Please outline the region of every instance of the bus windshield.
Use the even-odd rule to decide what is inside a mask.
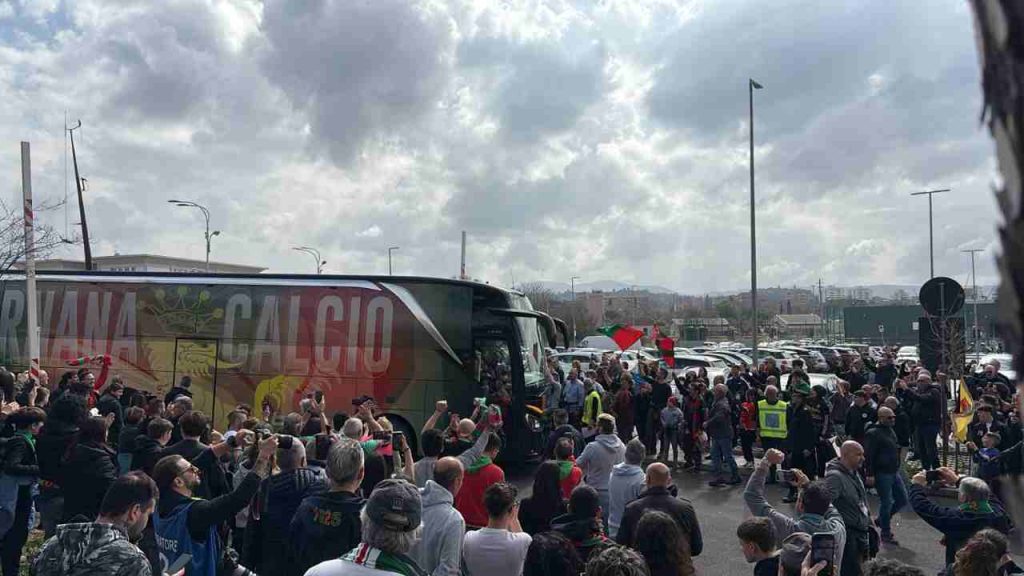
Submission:
[[[524,317],[518,317],[516,320],[520,334],[523,361],[524,379],[526,387],[540,386],[544,385],[543,361],[544,347],[540,339],[538,322],[536,318]]]

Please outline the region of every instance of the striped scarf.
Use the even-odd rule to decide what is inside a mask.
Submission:
[[[357,547],[342,556],[342,561],[351,562],[372,569],[396,573],[405,576],[426,576],[413,560],[407,556],[388,553],[361,542]]]

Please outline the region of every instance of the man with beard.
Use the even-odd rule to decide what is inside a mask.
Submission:
[[[99,576],[115,576],[123,574],[151,575],[151,566],[144,553],[132,543],[140,538],[156,505],[158,494],[157,485],[142,472],[132,472],[119,477],[105,493],[96,522],[63,524],[56,529],[56,534],[46,542],[33,563],[32,572],[38,576],[62,576],[72,574],[89,574]]]
[[[270,436],[259,443],[259,455],[253,467],[233,491],[209,501],[195,498],[194,494],[201,482],[198,472],[201,458],[218,457],[217,450],[228,443],[214,445],[192,463],[177,455],[163,457],[154,468],[153,477],[160,491],[158,511],[153,516],[153,526],[160,554],[173,564],[183,555],[190,554],[191,560],[186,570],[190,574],[204,575],[220,573],[222,565],[233,564],[231,560],[224,557],[224,547],[218,532],[218,527],[248,505],[259,489],[261,481],[270,476],[272,459],[278,447],[278,436]]]

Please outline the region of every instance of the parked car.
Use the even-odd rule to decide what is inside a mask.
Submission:
[[[838,390],[838,377],[830,373],[822,374],[812,373],[808,374],[811,386],[820,385],[824,386],[828,393],[827,396],[830,397]],[[786,385],[788,379],[788,375],[783,375],[780,379],[780,389],[784,392],[788,391]]]
[[[816,351],[798,347],[783,347],[782,350],[788,350],[797,353],[804,362],[807,372],[828,372],[829,366],[823,355]]]
[[[903,346],[898,349],[897,354],[897,358],[902,357],[918,357],[919,355],[918,348],[915,346]]]

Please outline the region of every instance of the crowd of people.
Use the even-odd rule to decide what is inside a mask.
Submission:
[[[709,382],[705,372],[676,377],[658,363],[640,363],[633,371],[611,353],[564,373],[552,361],[543,405],[549,422],[542,463],[534,470],[531,494],[523,500],[498,463],[504,440],[502,411],[481,400],[469,418],[459,418],[442,399],[418,435],[419,460],[410,442],[365,395],[352,401],[352,413],[327,414],[322,393],[311,393],[277,423],[243,403],[227,414],[225,430],[215,430],[206,414],[194,407],[188,377],[162,397],[130,390],[115,376],[100,386],[87,365],[66,373],[52,389],[45,371],[35,379],[1,370],[0,574],[17,575],[29,531],[38,526],[47,539],[29,567],[38,576],[155,574],[301,576],[423,576],[686,576],[696,573],[705,544],[695,505],[681,493],[672,475],[701,473],[707,457],[715,489],[746,483],[741,495],[751,516],[738,524],[736,543],[756,575],[817,575],[828,564],[810,561],[816,536],[834,543],[834,574],[921,574],[918,569],[874,557],[883,546],[898,546],[890,519],[906,505],[943,535],[948,573],[958,576],[1022,573],[1007,553],[1006,533],[1013,527],[999,491],[999,479],[1019,472],[1021,449],[1014,391],[995,365],[968,383],[979,405],[969,444],[978,466],[971,476],[940,466],[936,442],[948,428],[944,376],[919,369],[901,375],[887,359],[871,370],[858,358],[842,370],[836,392],[812,385],[799,363],[785,373],[768,360],[753,371],[740,367]],[[767,501],[765,485],[786,484],[795,514],[788,515]],[[957,491],[958,506],[941,506],[931,495],[941,485]],[[868,511],[868,491],[880,495],[877,516]],[[908,457],[920,461],[920,473],[906,477]]]

